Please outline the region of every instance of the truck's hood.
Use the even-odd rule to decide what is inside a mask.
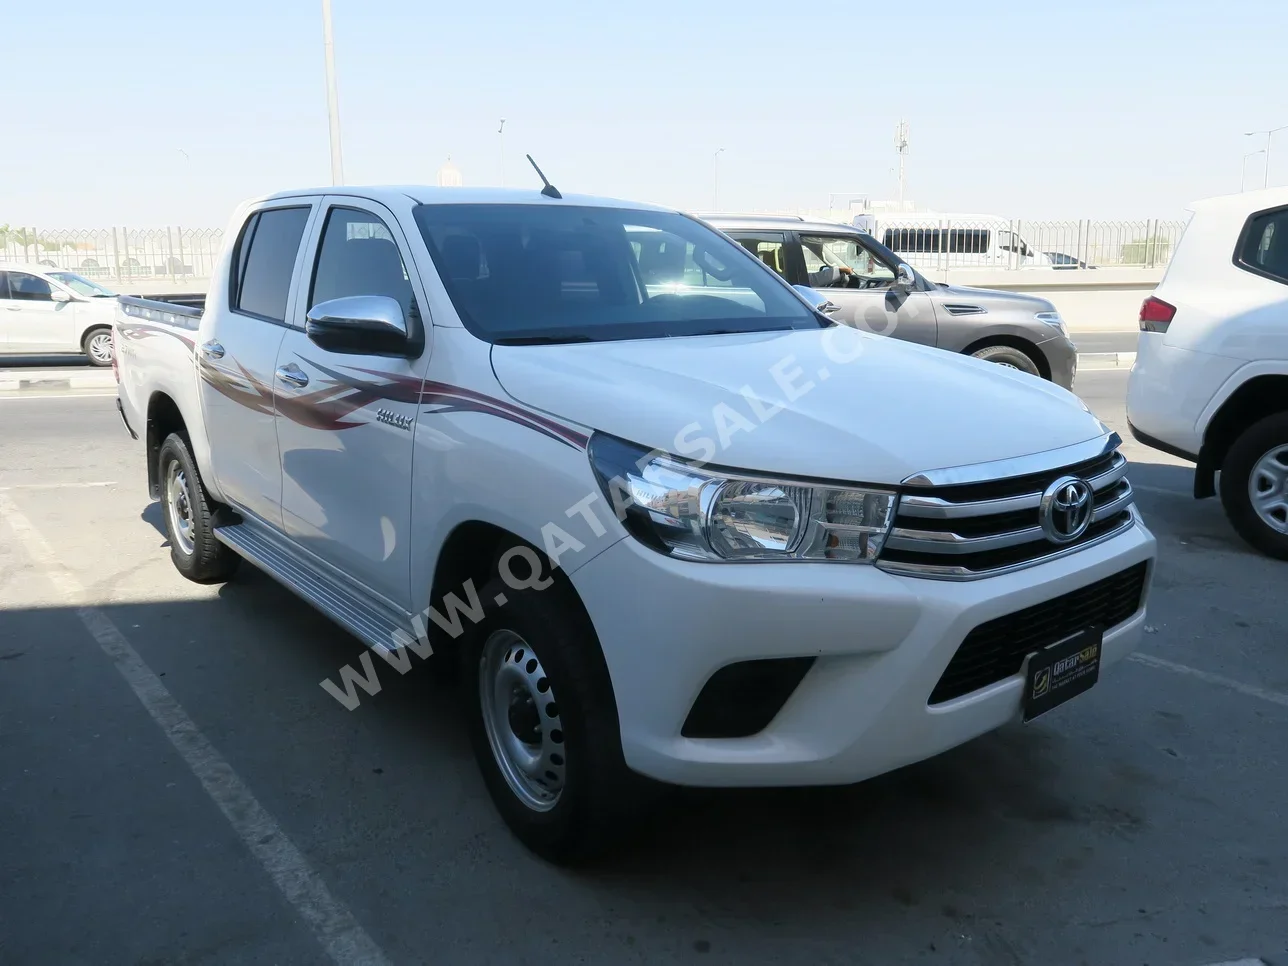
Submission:
[[[645,446],[741,469],[848,481],[896,483],[917,472],[1026,455],[1091,439],[1107,431],[1076,397],[1053,384],[998,365],[852,330],[833,342],[829,329],[548,346],[494,346],[492,365],[503,388],[520,403]]]

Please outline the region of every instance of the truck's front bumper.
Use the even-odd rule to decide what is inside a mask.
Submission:
[[[625,760],[633,769],[658,779],[685,785],[730,786],[840,784],[858,781],[940,753],[1020,717],[1023,680],[1019,673],[957,698],[930,706],[928,698],[962,641],[978,625],[1060,596],[1145,562],[1148,568],[1139,608],[1132,617],[1105,631],[1101,666],[1105,669],[1134,649],[1141,635],[1156,546],[1153,537],[1139,521],[1124,534],[1074,554],[1010,574],[962,583],[890,575],[872,567],[843,564],[702,564],[666,558],[631,539],[621,541],[572,575],[601,640],[615,691]],[[758,658],[817,657],[768,726],[748,738],[688,738],[681,734],[690,711],[711,674],[727,665]],[[1096,700],[1093,692],[1076,700]]]

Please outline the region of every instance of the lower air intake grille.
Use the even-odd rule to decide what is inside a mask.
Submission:
[[[960,646],[930,696],[929,704],[934,705],[965,695],[1019,673],[1027,655],[1066,638],[1091,625],[1099,625],[1106,631],[1129,619],[1140,608],[1147,572],[1147,563],[1143,563],[1056,598],[990,621],[973,629]]]

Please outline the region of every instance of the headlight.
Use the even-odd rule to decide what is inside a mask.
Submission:
[[[597,433],[589,446],[591,464],[608,499],[631,535],[657,551],[683,559],[706,561],[833,561],[871,564],[879,552],[892,525],[897,497],[894,492],[868,488],[819,486],[742,474],[718,473]]]
[[[1063,335],[1068,336],[1068,331],[1065,322],[1057,311],[1043,312],[1036,313],[1036,318],[1040,321],[1058,328]]]

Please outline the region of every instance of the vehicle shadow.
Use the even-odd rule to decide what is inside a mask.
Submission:
[[[7,368],[92,368],[88,358],[80,354],[14,354],[0,353],[0,369]]]

